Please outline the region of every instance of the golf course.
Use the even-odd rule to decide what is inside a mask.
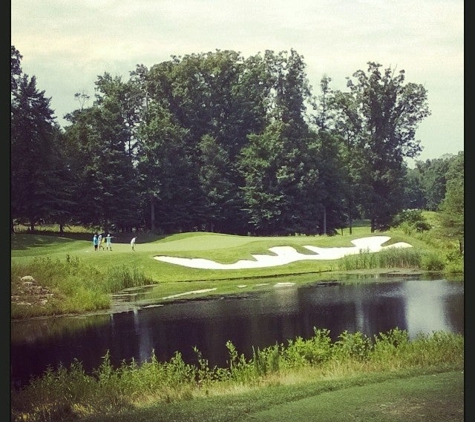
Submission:
[[[106,359],[94,375],[86,374],[80,365],[49,373],[19,391],[12,391],[12,420],[17,421],[285,421],[464,421],[464,340],[462,335],[441,332],[409,341],[406,332],[397,329],[371,340],[360,333],[342,335],[340,342],[332,343],[325,332],[318,332],[309,340],[297,339],[286,347],[261,350],[248,361],[229,345],[230,368],[210,368],[203,357],[199,368],[185,364],[178,355],[169,362],[152,362],[139,366],[126,362],[122,368],[113,368]],[[157,303],[217,296],[262,290],[282,281],[304,284],[320,280],[335,280],[348,274],[408,274],[439,273],[443,276],[463,281],[462,265],[449,259],[456,246],[449,241],[422,233],[410,234],[395,229],[373,234],[368,226],[353,227],[353,232],[330,236],[307,236],[261,237],[229,235],[206,232],[193,232],[162,236],[144,233],[112,233],[111,249],[94,249],[91,231],[76,229],[61,236],[52,228],[32,234],[19,231],[11,237],[11,319],[15,320],[110,312],[113,296],[128,289],[153,285]],[[136,241],[133,249],[130,242],[134,236]]]

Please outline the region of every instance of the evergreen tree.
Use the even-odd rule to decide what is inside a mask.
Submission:
[[[56,124],[54,113],[50,106],[51,99],[45,97],[45,92],[38,90],[35,76],[31,77],[21,71],[21,54],[12,45],[11,52],[11,119],[10,123],[11,131],[11,218],[24,222],[28,222],[31,231],[35,231],[35,225],[40,221],[49,220],[58,214],[58,207],[62,194],[62,189],[59,177],[62,170],[62,161],[60,157],[60,127]],[[14,225],[12,220],[12,231]]]

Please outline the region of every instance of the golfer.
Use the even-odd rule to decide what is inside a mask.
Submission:
[[[112,251],[111,240],[111,236],[109,232],[106,237],[106,249]]]
[[[135,237],[133,238],[132,239],[130,243],[132,248],[132,250],[136,251],[135,250],[136,237]]]
[[[97,233],[95,234],[94,234],[93,238],[93,242],[94,250],[97,251],[98,249],[98,237]]]

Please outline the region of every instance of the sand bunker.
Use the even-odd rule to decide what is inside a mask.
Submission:
[[[240,260],[234,263],[228,264],[219,263],[211,260],[199,258],[188,258],[164,256],[158,256],[154,259],[173,264],[192,268],[225,270],[228,269],[243,269],[268,267],[285,265],[289,263],[301,260],[328,260],[339,259],[347,255],[357,254],[361,252],[376,252],[390,248],[402,248],[413,247],[409,244],[404,242],[399,242],[386,247],[380,246],[389,240],[390,236],[374,236],[352,240],[354,247],[342,247],[324,248],[312,246],[302,246],[315,254],[303,254],[288,246],[272,247],[268,249],[275,255],[252,255],[255,260]]]

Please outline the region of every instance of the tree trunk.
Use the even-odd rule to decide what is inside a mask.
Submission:
[[[349,233],[351,236],[352,232],[352,225],[353,221],[352,214],[352,202],[350,199],[349,214]]]
[[[151,199],[150,201],[151,205],[150,209],[151,215],[151,229],[152,233],[155,232],[155,212],[154,201],[154,197],[155,196],[151,195]]]
[[[324,206],[323,213],[323,234],[326,235],[327,233],[327,221],[326,210],[326,206]]]

